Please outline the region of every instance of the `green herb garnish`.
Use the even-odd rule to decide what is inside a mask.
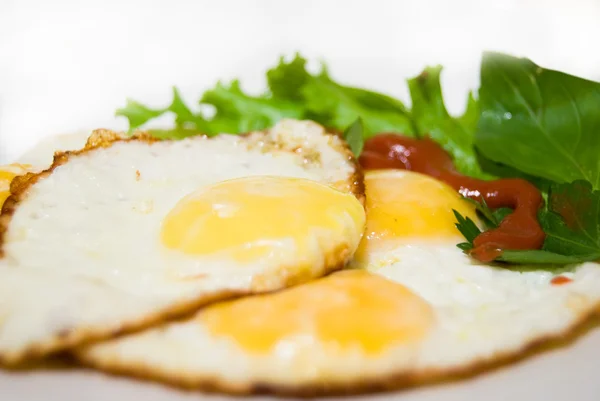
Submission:
[[[591,184],[586,181],[580,180],[569,184],[553,184],[550,188],[547,207],[539,212],[539,221],[546,235],[542,250],[505,250],[497,260],[504,262],[519,264],[554,264],[558,265],[600,260],[600,190],[592,190]],[[507,214],[511,213],[512,209],[504,208],[492,210],[483,202],[478,202],[468,199],[473,202],[482,221],[488,229],[495,229]],[[456,245],[464,251],[468,251],[473,248],[473,239],[482,232],[471,219],[465,217],[454,211],[457,221],[456,226],[468,242]]]
[[[215,108],[214,116],[202,111],[194,113],[185,104],[175,87],[173,91],[173,100],[168,107],[161,109],[151,109],[133,100],[129,100],[124,108],[119,109],[116,114],[127,118],[131,129],[139,128],[150,121],[167,113],[175,114],[176,126],[172,131],[172,139],[180,139],[183,128],[187,134],[190,130],[207,135],[213,135],[224,132],[231,133],[240,133],[267,128],[283,118],[310,119],[332,129],[344,130],[360,117],[363,124],[363,137],[367,138],[376,133],[384,131],[400,132],[409,135],[414,133],[413,122],[403,103],[388,96],[367,90],[340,85],[331,79],[325,67],[317,74],[311,74],[305,69],[306,60],[298,55],[289,63],[282,58],[277,66],[266,72],[269,91],[259,96],[251,96],[243,92],[237,80],[228,85],[220,83],[202,95],[199,104]],[[169,137],[168,130],[161,130],[161,137]]]
[[[325,65],[315,74],[308,72],[305,59],[297,54],[290,62],[282,58],[266,74],[268,91],[255,97],[244,92],[236,80],[228,84],[218,83],[201,96],[199,112],[187,106],[175,88],[171,103],[163,109],[153,109],[131,99],[116,114],[127,118],[131,129],[137,129],[166,113],[175,115],[175,127],[149,130],[154,135],[161,138],[179,139],[198,134],[240,133],[267,128],[283,118],[311,119],[329,128],[344,131],[344,137],[355,155],[359,157],[366,139],[380,132],[394,132],[421,138],[427,135],[438,143],[451,155],[458,170],[465,175],[482,179],[509,177],[526,179],[542,190],[547,203],[539,215],[539,221],[547,236],[542,250],[506,251],[496,260],[514,264],[567,264],[600,259],[600,83],[541,68],[529,60],[496,53],[484,53],[481,69],[481,84],[478,101],[470,92],[465,113],[457,117],[450,115],[445,106],[440,82],[441,66],[429,67],[416,77],[407,81],[413,108],[409,110],[401,101],[384,94],[341,84],[332,79]],[[483,203],[475,202],[480,219],[487,230],[495,228],[513,210],[506,208],[493,210]],[[466,252],[473,247],[472,240],[482,232],[473,221],[455,212],[458,228],[467,241],[457,245]]]

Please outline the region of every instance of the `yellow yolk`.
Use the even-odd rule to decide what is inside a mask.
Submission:
[[[334,237],[338,243],[345,239],[351,251],[355,249],[363,232],[365,220],[364,208],[354,196],[310,180],[283,177],[257,176],[225,181],[185,196],[164,219],[161,235],[163,244],[168,248],[181,251],[187,254],[205,256],[226,252],[237,261],[247,262],[285,252],[292,246],[298,258],[308,257],[315,244],[315,237],[319,241]]]
[[[14,164],[0,167],[0,210],[5,201],[10,195],[10,185],[13,179],[17,176],[26,173],[31,167],[30,165],[20,164]]]
[[[376,170],[365,173],[367,221],[366,233],[357,252],[357,259],[362,259],[371,251],[392,242],[420,239],[431,240],[452,240],[462,237],[455,226],[456,221],[453,209],[465,216],[477,221],[474,207],[463,199],[455,190],[448,185],[431,177],[418,173],[401,170]]]
[[[256,353],[265,353],[271,351],[283,341],[291,346],[296,341],[313,342],[342,351],[358,347],[367,354],[377,354],[391,347],[418,342],[427,334],[434,321],[433,310],[427,302],[402,285],[362,270],[346,270],[321,279],[277,293],[245,298],[211,306],[199,317],[213,335],[229,337],[245,350]]]

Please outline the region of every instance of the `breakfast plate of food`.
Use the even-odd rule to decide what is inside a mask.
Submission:
[[[517,387],[532,400],[540,388],[552,388],[557,400],[584,386],[583,399],[593,399],[600,344],[595,318],[600,308],[600,84],[508,54],[485,51],[479,67],[480,85],[465,98],[465,112],[453,116],[445,106],[440,66],[427,67],[406,81],[411,105],[374,90],[336,81],[325,66],[312,72],[301,54],[282,59],[266,71],[268,90],[259,96],[246,93],[238,81],[218,84],[201,95],[202,110],[188,105],[176,87],[163,108],[130,99],[115,113],[128,122],[128,131],[102,129],[48,138],[0,170],[0,385],[22,398],[33,388],[72,388],[90,393],[85,399],[133,399],[177,400],[235,396],[280,397],[346,396],[419,399],[508,398]],[[173,116],[173,124],[157,127],[151,123],[165,115]],[[578,370],[561,371],[568,364]]]

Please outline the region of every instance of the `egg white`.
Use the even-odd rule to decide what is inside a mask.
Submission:
[[[564,274],[572,279],[572,283],[556,286],[549,282],[556,275],[546,271],[517,272],[495,267],[475,264],[459,250],[449,246],[423,244],[399,249],[395,256],[403,260],[375,270],[376,274],[405,285],[432,307],[435,317],[433,326],[419,342],[390,346],[376,356],[365,352],[359,347],[333,353],[331,344],[314,337],[304,339],[281,338],[280,345],[264,355],[251,352],[226,335],[214,336],[202,321],[202,311],[188,320],[167,324],[134,334],[79,349],[78,356],[84,362],[104,370],[154,378],[168,383],[192,388],[215,389],[232,393],[263,391],[291,394],[321,394],[395,388],[467,372],[519,354],[533,344],[563,336],[588,317],[600,304],[600,267],[594,263],[586,263]],[[348,312],[348,320],[354,317]]]
[[[16,162],[32,166],[32,171],[40,171],[46,168],[52,164],[54,153],[60,151],[67,151],[80,149],[84,147],[89,136],[89,132],[83,131],[74,133],[49,136],[36,143],[17,159]]]
[[[169,383],[187,387],[241,393],[264,391],[293,394],[313,394],[359,392],[367,390],[396,388],[443,378],[460,373],[470,373],[519,355],[533,345],[566,336],[595,312],[600,305],[600,263],[588,263],[545,270],[539,266],[521,266],[517,269],[478,263],[455,246],[462,240],[461,236],[438,238],[408,237],[403,233],[399,238],[387,235],[385,246],[371,246],[367,256],[354,266],[407,287],[432,309],[434,316],[433,322],[419,341],[387,345],[378,354],[367,352],[358,345],[360,333],[356,333],[356,346],[341,350],[333,343],[314,335],[283,335],[274,349],[260,353],[247,349],[231,334],[214,334],[202,319],[205,309],[187,320],[163,325],[149,330],[78,349],[77,354],[84,362],[104,370],[151,377]],[[563,275],[573,281],[554,286],[552,278]],[[305,320],[307,329],[315,324],[314,316],[307,308]],[[350,327],[356,316],[348,310],[345,316]],[[277,306],[276,294],[265,301]],[[339,297],[352,297],[340,290]],[[303,285],[307,288],[324,279]],[[403,319],[402,311],[398,311],[397,319]],[[376,295],[379,289],[375,286],[371,289]],[[323,309],[329,305],[324,298]],[[294,306],[302,311],[302,304]],[[367,179],[367,197],[370,192]],[[407,174],[397,174],[400,179]]]
[[[166,214],[186,195],[208,185],[237,177],[270,175],[303,178],[330,185],[346,193],[360,197],[360,179],[354,159],[346,145],[337,135],[329,134],[318,124],[284,119],[273,129],[244,136],[222,135],[213,138],[197,137],[179,141],[117,141],[103,144],[102,135],[115,135],[100,132],[87,143],[103,145],[84,152],[67,155],[68,159],[42,175],[23,193],[15,207],[8,210],[2,220],[7,225],[2,246],[4,257],[0,271],[0,361],[9,364],[17,363],[30,356],[38,356],[74,345],[86,340],[110,335],[154,322],[166,316],[180,313],[198,305],[237,294],[278,289],[292,282],[317,277],[333,269],[342,267],[358,244],[363,228],[359,222],[354,230],[332,236],[324,243],[313,242],[314,259],[308,271],[299,271],[293,260],[261,260],[241,266],[228,260],[195,258],[164,248],[160,241],[160,229]]]
[[[23,175],[27,173],[38,173],[52,164],[54,153],[58,151],[63,151],[83,148],[90,134],[81,132],[83,133],[67,134],[48,137],[33,146],[29,149],[13,163],[6,165],[0,166],[0,210],[5,200],[10,194],[10,185],[14,174],[17,175]]]
[[[439,325],[423,343],[419,357],[415,361],[414,369],[424,371],[463,369],[477,362],[490,362],[498,358],[508,357],[539,341],[564,335],[595,312],[600,304],[600,264],[591,262],[567,267],[555,271],[540,269],[540,266],[522,266],[510,269],[500,265],[492,266],[479,263],[470,258],[452,244],[417,244],[409,246],[402,246],[386,256],[393,263],[372,269],[375,273],[402,284],[416,292],[435,308]],[[552,285],[551,280],[558,275],[570,278],[572,282],[560,285]]]

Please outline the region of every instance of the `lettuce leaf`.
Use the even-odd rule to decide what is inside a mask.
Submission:
[[[358,118],[355,122],[346,129],[343,136],[353,153],[356,158],[360,157],[364,144],[364,125],[361,118]]]
[[[161,109],[152,109],[132,99],[128,99],[125,107],[121,108],[116,111],[116,116],[122,116],[128,119],[130,131],[144,125],[149,121],[160,116],[165,113],[171,112],[175,114],[176,118],[175,122],[177,127],[181,127],[187,123],[191,123],[195,125],[204,123],[200,116],[195,116],[184,102],[179,93],[178,89],[173,87],[173,99],[168,107]]]
[[[358,88],[340,85],[331,79],[324,64],[319,74],[313,75],[306,70],[306,60],[297,54],[293,60],[287,63],[282,57],[278,65],[267,72],[267,78],[270,91],[275,99],[290,101],[302,102],[306,108],[306,117],[314,120],[328,127],[343,130],[359,118],[364,124],[364,137],[367,138],[379,132],[396,132],[408,135],[413,134],[414,129],[410,115],[403,103],[386,95]]]
[[[303,105],[267,96],[259,96],[255,97],[247,95],[241,90],[239,81],[235,80],[228,85],[219,83],[212,89],[205,92],[200,101],[201,104],[213,106],[216,112],[202,132],[210,134],[227,133],[240,133],[263,129],[273,125],[283,118],[303,118],[305,111]]]
[[[132,130],[142,126],[149,121],[160,116],[169,109],[152,109],[132,99],[127,99],[124,107],[117,109],[115,115],[127,118],[129,125],[129,129]]]
[[[481,114],[475,138],[476,147],[487,158],[533,176],[560,183],[568,183],[581,179],[590,182],[595,190],[600,187],[600,84],[560,72],[542,68],[529,60],[496,53],[485,53],[481,67],[481,86],[479,92]]]
[[[116,115],[125,117],[129,120],[130,130],[138,128],[155,118],[167,113],[173,113],[175,117],[175,127],[171,129],[154,129],[149,131],[154,135],[161,138],[179,139],[201,133],[210,136],[223,132],[232,133],[239,133],[262,129],[270,126],[283,118],[303,118],[305,111],[302,105],[266,96],[260,96],[254,97],[246,94],[241,90],[239,81],[235,80],[228,85],[219,83],[213,88],[206,91],[200,100],[201,104],[212,106],[215,110],[214,116],[207,118],[201,113],[194,114],[181,98],[178,89],[173,87],[173,98],[170,105],[163,109],[151,109],[133,100],[128,100],[125,107],[117,110]]]
[[[311,119],[331,129],[345,130],[360,117],[363,125],[362,130],[364,138],[383,131],[389,131],[412,135],[415,130],[410,114],[401,102],[388,96],[367,90],[344,86],[333,81],[324,66],[319,74],[310,74],[306,69],[306,60],[298,54],[292,61],[287,62],[282,58],[277,65],[267,72],[268,92],[259,96],[250,96],[242,91],[239,81],[235,80],[227,85],[219,83],[213,88],[206,91],[201,98],[200,104],[212,106],[215,110],[214,116],[209,117],[201,112],[193,113],[183,101],[175,87],[173,91],[173,100],[168,107],[161,109],[153,109],[133,100],[128,100],[125,107],[117,110],[116,115],[126,117],[129,121],[130,129],[135,129],[166,113],[174,113],[176,121],[175,127],[171,130],[150,130],[164,138],[178,138],[189,136],[194,130],[198,133],[213,135],[223,132],[232,133],[239,133],[266,128],[283,118]]]
[[[419,136],[428,135],[442,146],[453,158],[457,170],[466,175],[484,179],[494,178],[491,174],[485,173],[480,167],[473,143],[476,125],[479,117],[479,106],[472,93],[470,92],[465,113],[457,118],[452,117],[446,109],[443,98],[440,80],[441,66],[427,67],[419,76],[407,80],[412,101],[412,116],[415,122]]]
[[[528,251],[505,251],[498,261],[521,264],[565,264],[598,259],[600,254],[600,193],[600,84],[555,71],[543,69],[530,61],[496,53],[485,53],[482,62],[479,101],[469,92],[465,114],[452,117],[445,107],[440,79],[442,71],[440,66],[428,67],[419,76],[407,80],[413,107],[408,110],[401,101],[381,93],[340,84],[332,79],[324,64],[316,74],[306,69],[306,60],[298,54],[289,62],[282,58],[267,73],[268,92],[257,96],[246,94],[236,79],[228,84],[218,83],[202,95],[199,103],[205,107],[196,112],[186,105],[175,87],[170,105],[164,108],[151,108],[131,99],[115,113],[128,119],[132,131],[167,113],[175,115],[173,128],[149,130],[156,137],[178,139],[199,134],[214,135],[222,132],[239,133],[266,128],[283,118],[311,119],[331,129],[342,131],[354,154],[359,157],[365,140],[379,132],[394,132],[417,137],[429,136],[450,153],[458,170],[468,176],[486,179],[501,177],[523,178],[539,186],[547,200],[547,206],[538,216],[547,236],[542,250]],[[490,210],[484,203],[476,208],[487,229],[495,228],[511,209]],[[472,246],[472,241],[481,231],[474,222],[457,215],[457,225],[468,241],[458,246],[467,252]],[[214,110],[213,114],[206,113],[206,105]]]

